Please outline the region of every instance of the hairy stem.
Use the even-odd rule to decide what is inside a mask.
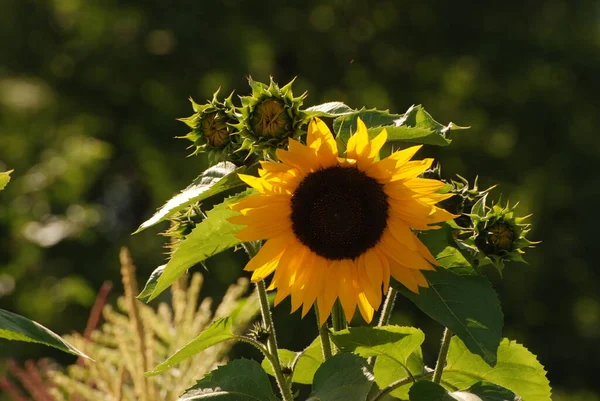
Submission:
[[[325,361],[331,357],[332,353],[331,344],[329,336],[329,331],[326,322],[322,325],[320,324],[321,320],[320,319],[320,315],[316,303],[314,307],[317,322],[319,335],[322,348],[323,357]]]
[[[390,286],[385,300],[378,324],[378,327],[380,327],[388,324],[392,313],[397,293],[397,290],[391,287]]]
[[[439,353],[434,372],[432,381],[439,384],[440,383],[444,367],[445,367],[446,361],[451,339],[453,334],[448,328],[445,328]]]
[[[378,323],[377,328],[388,324],[392,313],[397,293],[397,290],[391,287],[389,288]],[[374,356],[370,358],[369,357],[368,362],[372,369],[374,368],[376,360],[376,356]]]
[[[284,401],[293,401],[293,398],[290,386],[282,372],[281,363],[279,357],[275,330],[269,305],[268,301],[266,287],[263,279],[257,283],[257,290],[259,298],[260,307],[264,325],[269,331],[269,335],[267,343],[267,349],[272,358],[268,358],[273,366],[277,383],[279,387]]]

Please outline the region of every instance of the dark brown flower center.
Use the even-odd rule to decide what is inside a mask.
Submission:
[[[292,227],[295,235],[303,244],[319,255],[330,260],[354,259],[379,242],[387,223],[388,211],[388,199],[383,190],[383,185],[356,168],[336,166],[314,172],[306,176],[295,191],[292,198]]]

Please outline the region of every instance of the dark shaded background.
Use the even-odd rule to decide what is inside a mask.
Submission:
[[[306,105],[339,99],[354,107],[367,106],[402,112],[414,103],[423,104],[439,122],[473,126],[471,130],[457,132],[452,147],[423,151],[440,159],[446,174],[479,175],[482,186],[500,184],[497,192],[521,202],[521,214],[534,213],[532,238],[544,242],[525,257],[531,265],[509,264],[503,280],[491,272],[506,315],[505,335],[526,344],[547,368],[558,400],[599,401],[597,371],[600,358],[600,315],[599,274],[593,262],[596,246],[600,187],[595,176],[600,147],[596,129],[600,124],[600,4],[596,1],[454,2],[418,1],[365,2],[337,0],[304,2],[296,7],[269,0],[258,2],[227,1],[6,0],[0,1],[0,170],[15,169],[12,182],[0,195],[0,306],[35,319],[58,332],[82,331],[95,293],[105,279],[119,282],[117,248],[127,244],[137,262],[140,282],[164,260],[163,238],[153,229],[133,237],[129,234],[160,205],[192,180],[205,166],[201,157],[187,158],[186,141],[172,139],[188,132],[175,118],[192,114],[187,96],[203,102],[220,86],[224,92],[248,93],[246,75],[265,82],[271,74],[281,85],[296,76],[295,92],[309,91]],[[312,319],[288,319],[289,303],[277,308],[282,346],[299,350],[314,335]],[[394,321],[422,326],[429,336],[424,355],[432,362],[442,328],[420,315],[404,300],[399,300]],[[217,294],[239,274],[241,255],[225,255],[211,263],[206,294]],[[72,360],[48,349],[0,341],[1,357],[32,358],[51,355],[66,363]]]

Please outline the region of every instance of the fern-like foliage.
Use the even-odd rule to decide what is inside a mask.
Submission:
[[[255,295],[244,297],[249,285],[248,279],[241,279],[228,289],[221,303],[213,313],[212,301],[209,297],[200,300],[199,296],[204,277],[199,273],[193,274],[190,279],[180,279],[172,288],[172,304],[162,303],[155,309],[137,300],[138,286],[135,280],[135,268],[127,250],[123,249],[120,256],[122,277],[125,294],[117,300],[116,309],[107,304],[102,311],[104,322],[100,328],[90,332],[88,336],[77,334],[64,337],[96,361],[80,360],[65,369],[50,369],[40,375],[49,377],[44,385],[43,399],[32,393],[28,398],[15,398],[15,401],[28,400],[43,401],[175,401],[188,388],[204,375],[227,361],[227,355],[233,344],[229,342],[218,344],[158,376],[145,377],[143,373],[150,370],[200,334],[213,320],[232,315],[235,331],[242,332],[246,330],[259,311],[258,299]]]

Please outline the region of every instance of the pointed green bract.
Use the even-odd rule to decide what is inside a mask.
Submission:
[[[14,171],[12,170],[5,172],[0,172],[0,191],[4,189],[9,182],[11,177],[10,178],[10,174]]]
[[[523,346],[515,341],[503,339],[498,349],[498,357],[496,365],[492,368],[479,356],[472,353],[459,338],[454,337],[451,342],[447,360],[447,364],[442,376],[442,383],[447,384],[459,389],[465,389],[483,380],[496,384],[512,391],[521,397],[523,401],[551,401],[551,388],[544,369],[535,356]]]
[[[338,353],[324,362],[314,375],[313,388],[311,395],[307,401],[349,401],[350,399],[354,401],[365,401],[372,386],[373,376],[365,359],[350,353]]]
[[[65,352],[89,359],[89,357],[56,334],[38,323],[22,316],[2,309],[0,309],[0,338],[26,342],[38,343],[53,347]]]
[[[254,193],[254,190],[250,189],[227,199],[208,212],[206,219],[196,226],[192,232],[182,241],[163,270],[146,302],[150,301],[155,298],[166,289],[188,269],[214,255],[242,243],[235,235],[245,227],[231,223],[226,220],[239,213],[231,210],[229,206],[237,201]]]
[[[436,271],[427,271],[423,272],[429,284],[429,288],[419,288],[420,293],[416,294],[394,281],[393,285],[397,287],[401,293],[411,300],[420,309],[443,326],[448,328],[464,341],[470,351],[481,356],[487,363],[494,365],[496,361],[496,352],[500,342],[503,323],[503,316],[498,298],[488,279],[483,276],[457,275],[450,271],[439,267]]]
[[[232,331],[232,319],[229,317],[218,319],[205,330],[197,337],[179,350],[165,361],[157,366],[151,371],[145,373],[146,376],[152,376],[157,375],[192,357],[206,349],[216,344],[236,338]]]
[[[156,286],[156,285],[166,266],[167,265],[161,265],[154,270],[151,274],[144,287],[140,294],[136,297],[143,302],[148,302],[150,297]]]
[[[259,364],[253,360],[243,359],[231,361],[224,366],[218,368],[208,374],[195,385],[186,391],[177,401],[211,400],[212,401],[279,401],[273,391],[268,377]]]
[[[373,356],[377,357],[376,364],[374,368],[375,380],[381,389],[394,381],[411,375],[423,373],[423,364],[420,346],[425,338],[424,333],[417,328],[396,326],[391,325],[380,327],[356,327],[332,333],[332,340],[340,349],[346,352],[352,352],[366,358]],[[407,385],[392,393],[392,395],[402,398],[410,387]]]
[[[311,384],[315,373],[323,362],[323,356],[319,337],[317,338],[304,350],[300,352],[293,371],[292,382],[302,384]],[[298,355],[296,352],[284,349],[279,349],[279,354],[282,365],[290,367]],[[262,366],[268,374],[274,376],[273,368],[268,360],[264,359],[262,363]]]
[[[248,169],[245,167],[236,167],[233,163],[227,162],[221,162],[209,168],[196,178],[193,183],[180,193],[173,197],[150,218],[141,225],[133,234],[136,234],[167,219],[195,202],[197,202],[231,189],[246,185],[238,178],[238,173],[244,173]]]

